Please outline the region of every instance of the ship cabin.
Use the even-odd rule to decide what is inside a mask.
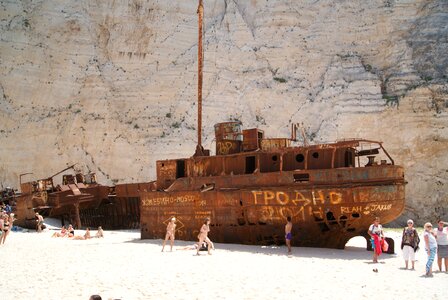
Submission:
[[[346,140],[326,144],[312,145],[297,145],[291,144],[297,142],[296,135],[297,126],[292,128],[292,138],[266,138],[262,130],[255,128],[242,130],[242,122],[226,122],[215,124],[216,155],[194,156],[190,158],[165,160],[157,161],[157,178],[156,185],[158,190],[167,190],[176,180],[184,178],[213,177],[252,175],[259,175],[278,172],[318,170],[326,169],[367,167],[382,165],[394,165],[394,161],[382,146],[381,142],[360,139]],[[293,181],[309,181],[309,172],[295,172]]]

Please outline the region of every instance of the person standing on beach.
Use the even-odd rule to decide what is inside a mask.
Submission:
[[[165,239],[163,243],[162,252],[164,252],[164,250],[166,243],[167,240],[170,239],[170,251],[172,252],[175,236],[175,230],[176,226],[175,221],[176,223],[176,218],[174,217],[173,216],[167,226],[166,230],[166,234]]]
[[[375,217],[373,224],[371,224],[369,228],[368,233],[371,237],[372,246],[373,250],[373,262],[376,263],[378,262],[378,257],[382,252],[381,245],[381,241],[384,237],[384,235],[380,221],[379,217]]]
[[[0,244],[4,244],[7,236],[8,236],[10,229],[9,216],[5,213],[3,216],[3,223],[2,234],[0,240]]]
[[[412,266],[411,270],[414,270],[415,258],[415,252],[417,251],[420,240],[418,236],[418,234],[415,228],[414,227],[414,223],[411,219],[407,221],[407,223],[408,227],[404,228],[402,237],[401,248],[403,252],[403,256],[405,261],[405,268],[408,269],[408,264],[409,260],[411,260]]]
[[[37,225],[37,232],[42,232],[42,227],[44,219],[43,218],[38,212],[35,213],[36,217],[37,221],[36,219]]]
[[[435,234],[438,247],[437,251],[439,272],[442,272],[442,260],[444,260],[445,270],[446,273],[448,273],[448,227],[443,226],[448,224],[447,223],[442,221],[443,220],[438,220],[438,227],[435,231]]]
[[[199,241],[196,255],[200,255],[199,252],[200,249],[204,241],[207,243],[208,249],[208,254],[211,255],[211,249],[214,249],[214,246],[210,239],[208,237],[208,233],[210,230],[210,218],[206,218],[204,221],[204,223],[201,228],[198,237]]]
[[[287,222],[285,226],[285,239],[288,250],[288,255],[291,254],[291,249],[292,231],[292,225],[293,225],[291,221],[291,217],[289,216],[287,216]]]
[[[426,266],[426,272],[425,276],[432,277],[432,266],[437,250],[437,242],[435,237],[432,231],[432,224],[428,222],[429,223],[425,223],[424,228],[424,235],[423,233],[425,243],[425,247],[428,257],[428,258]]]

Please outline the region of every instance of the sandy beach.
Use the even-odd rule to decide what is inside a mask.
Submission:
[[[140,231],[105,231],[105,239],[75,240],[64,238],[50,238],[54,231],[48,229],[41,233],[31,232],[11,232],[5,244],[0,246],[1,264],[4,276],[0,283],[1,299],[88,299],[93,294],[99,294],[104,299],[298,299],[423,299],[442,299],[447,293],[448,273],[435,273],[433,278],[423,278],[426,260],[424,250],[417,251],[416,271],[403,270],[404,265],[399,247],[394,255],[382,254],[379,264],[371,264],[371,253],[365,250],[365,240],[360,237],[352,239],[343,250],[294,247],[292,258],[285,255],[287,247],[238,245],[232,244],[215,244],[216,249],[211,256],[203,252],[201,256],[194,256],[195,250],[175,250],[194,242],[176,241],[173,252],[161,252],[162,240],[140,240]],[[386,231],[386,235],[394,238],[399,246],[400,233]],[[77,230],[75,234],[84,234],[83,230]],[[434,270],[438,269],[435,261]]]

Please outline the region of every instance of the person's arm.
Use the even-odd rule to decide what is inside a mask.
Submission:
[[[373,238],[373,234],[371,230],[374,228],[372,227],[374,226],[370,225],[368,230],[368,234],[369,234],[371,238]]]
[[[429,236],[426,234],[424,234],[425,246],[425,248],[429,256],[430,251],[429,246]]]

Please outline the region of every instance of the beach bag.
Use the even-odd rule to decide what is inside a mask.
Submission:
[[[389,245],[385,239],[383,239],[382,242],[382,250],[383,252],[387,252],[389,247]]]

